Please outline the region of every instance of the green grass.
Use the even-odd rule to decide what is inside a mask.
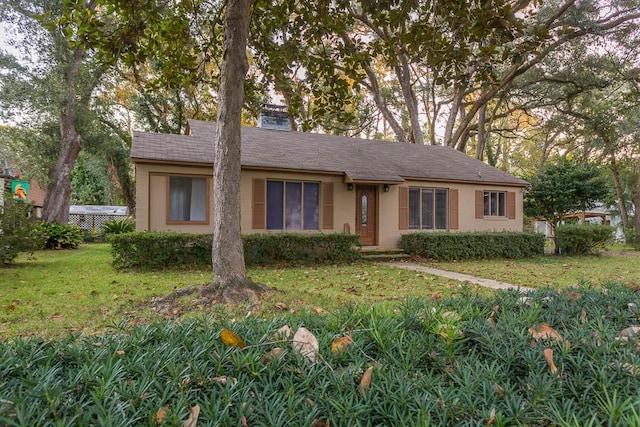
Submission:
[[[110,245],[106,244],[89,244],[76,250],[40,251],[32,257],[21,255],[14,266],[0,269],[0,336],[59,336],[69,332],[95,333],[124,318],[131,324],[144,323],[175,313],[161,314],[152,312],[150,298],[164,295],[178,288],[209,283],[211,276],[210,270],[153,272],[117,271],[111,265]],[[454,294],[462,288],[458,282],[428,275],[362,263],[351,266],[308,268],[251,269],[248,273],[251,278],[280,291],[268,295],[258,307],[236,307],[234,316],[244,316],[250,309],[254,314],[266,316],[291,311],[331,311],[346,303],[369,303],[398,300],[410,296],[440,297]],[[178,307],[176,315],[191,314],[189,306],[190,298]]]
[[[596,285],[606,282],[613,281],[633,286],[640,286],[640,252],[627,251],[629,252],[608,252],[598,255],[572,256],[560,256],[546,255],[527,260],[488,260],[464,262],[449,262],[425,263],[425,265],[446,270],[469,274],[480,277],[493,279],[517,285],[532,287],[562,287],[576,285],[587,282]]]

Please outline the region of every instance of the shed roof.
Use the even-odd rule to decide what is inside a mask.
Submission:
[[[401,183],[410,178],[457,182],[480,182],[519,186],[527,186],[527,182],[449,147],[426,145],[407,144],[330,135],[272,130],[253,127],[242,127],[242,140],[241,165],[246,168],[305,170],[346,175],[346,181],[367,182]],[[172,162],[213,165],[212,141],[216,133],[216,123],[189,119],[189,135],[176,135],[141,132],[134,132],[131,153],[131,157],[137,162]]]

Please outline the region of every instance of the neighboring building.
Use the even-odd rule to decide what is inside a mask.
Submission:
[[[25,180],[18,169],[12,166],[11,162],[6,160],[0,159],[0,206],[4,206],[4,201],[5,193],[9,194],[11,193],[12,183],[16,180]],[[36,218],[42,218],[42,212],[46,191],[40,187],[38,181],[33,178],[28,180],[28,191],[26,194],[26,203],[32,203],[34,207],[34,214]]]
[[[360,234],[362,244],[396,248],[400,235],[414,231],[522,231],[523,221],[522,190],[528,183],[449,147],[406,144],[335,136],[242,127],[241,226],[243,233],[286,232],[352,232]],[[148,230],[208,233],[212,231],[212,199],[213,139],[216,133],[216,123],[189,120],[185,135],[176,135],[134,132],[131,153],[136,168],[137,230]]]

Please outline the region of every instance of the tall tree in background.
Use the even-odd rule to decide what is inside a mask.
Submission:
[[[36,56],[39,62],[39,68],[30,72],[31,80],[22,80],[22,92],[28,91],[29,84],[37,83],[47,94],[37,93],[25,99],[25,105],[32,115],[42,114],[49,124],[57,123],[57,133],[51,135],[52,141],[57,141],[56,156],[48,171],[48,181],[43,210],[43,219],[48,222],[67,223],[71,193],[72,172],[79,154],[84,146],[83,128],[87,123],[93,91],[97,87],[105,69],[92,60],[83,46],[74,41],[77,30],[76,23],[60,19],[66,10],[63,1],[48,0],[16,1],[5,1],[0,12],[3,19],[19,27],[24,37],[29,39],[29,44],[37,49]],[[80,20],[85,19],[94,11],[95,5],[92,1],[78,1],[74,5]],[[19,116],[24,112],[9,94],[5,93],[2,100],[11,104],[5,108]],[[9,92],[16,90],[5,81],[2,86]],[[43,97],[34,102],[33,97],[39,95]],[[35,122],[44,125],[43,121],[38,117]],[[51,86],[45,87],[44,81]],[[15,74],[7,75],[16,78]]]

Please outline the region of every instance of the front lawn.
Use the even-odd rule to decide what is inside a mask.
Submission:
[[[189,312],[188,301],[167,313],[156,313],[151,309],[150,298],[164,295],[178,288],[204,284],[211,280],[210,270],[153,272],[117,271],[111,265],[110,245],[105,244],[89,244],[75,250],[37,252],[33,258],[22,254],[13,267],[0,269],[0,336],[5,337],[32,335],[57,336],[76,331],[91,333],[102,331],[107,327],[124,319],[130,324],[144,323],[163,317],[177,317]],[[259,306],[236,307],[233,315],[244,317],[249,309],[255,315],[272,315],[276,313],[305,311],[318,312],[335,310],[344,303],[369,304],[377,302],[402,300],[409,296],[422,296],[436,298],[453,294],[462,289],[459,282],[424,274],[362,263],[350,266],[331,266],[300,268],[265,268],[253,269],[248,272],[251,278],[280,291],[268,295]],[[490,292],[478,288],[478,292]]]
[[[640,287],[640,251],[619,251],[617,252],[606,252],[596,255],[572,256],[558,256],[550,255],[540,256],[532,259],[512,260],[490,260],[459,262],[424,262],[428,266],[501,281],[517,285],[535,288],[540,287],[562,287],[590,283],[596,285],[612,281],[628,285],[632,287]]]

